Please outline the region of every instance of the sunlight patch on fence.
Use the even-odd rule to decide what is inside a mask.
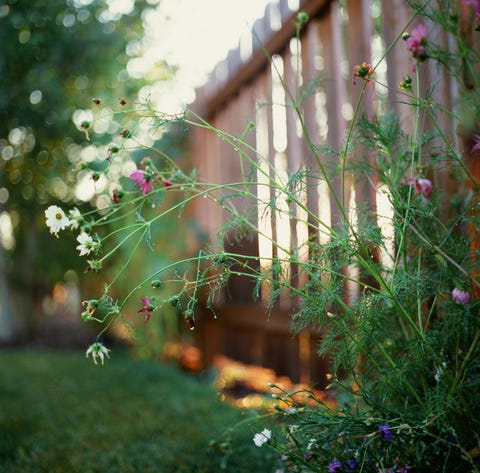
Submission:
[[[270,170],[268,160],[269,151],[268,132],[268,109],[265,107],[259,107],[256,112],[256,138],[258,162],[256,172],[258,206],[257,213],[259,260],[261,274],[267,273],[272,265],[273,252],[272,241],[273,236],[272,227],[272,219],[270,203],[271,198],[270,179]],[[263,281],[261,289],[261,298],[264,303],[270,298],[271,290],[271,284],[267,281]],[[260,103],[265,100],[262,96]]]
[[[379,185],[376,190],[377,206],[377,222],[380,228],[384,244],[380,249],[380,257],[381,265],[388,269],[393,269],[395,250],[395,240],[394,238],[395,232],[393,224],[394,209],[388,192],[388,188],[384,185]]]

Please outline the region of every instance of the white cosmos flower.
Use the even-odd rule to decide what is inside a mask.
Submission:
[[[98,245],[98,243],[89,235],[85,232],[82,232],[77,238],[77,240],[80,244],[75,248],[80,251],[80,256],[87,255],[94,251]]]
[[[70,228],[74,230],[79,228],[81,221],[83,218],[78,208],[76,206],[75,208],[69,211]]]
[[[103,344],[96,342],[97,343],[93,343],[87,350],[86,353],[86,357],[89,357],[90,354],[92,354],[92,357],[95,364],[97,364],[96,358],[99,357],[103,366],[104,362],[104,358],[105,356],[109,359],[109,355],[110,349],[107,349]]]
[[[58,232],[63,229],[67,227],[70,223],[69,219],[61,208],[55,205],[51,205],[45,210],[46,224],[52,234],[58,237]]]
[[[258,447],[260,447],[271,439],[272,433],[270,430],[265,428],[263,431],[254,435],[253,440],[254,444]]]

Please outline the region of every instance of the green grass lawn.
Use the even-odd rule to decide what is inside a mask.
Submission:
[[[36,351],[0,351],[0,473],[58,473],[203,472],[272,472],[272,451],[265,447],[257,448],[252,441],[254,425],[260,431],[264,426],[252,412],[239,411],[219,401],[213,389],[172,366],[144,361],[135,361],[117,352],[102,366],[96,366],[81,353]],[[233,431],[229,450],[219,446],[225,439],[221,434],[240,421],[244,422]],[[209,445],[212,439],[220,440],[214,446]]]

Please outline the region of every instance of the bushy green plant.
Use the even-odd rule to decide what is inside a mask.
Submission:
[[[464,78],[477,82],[474,65],[479,59],[459,32],[459,5],[445,2],[436,10],[428,2],[412,4],[414,15],[430,19],[434,28],[447,31],[457,42],[458,55],[443,51],[421,22],[395,40],[410,50],[414,62],[413,75],[406,75],[401,85],[404,101],[412,110],[412,132],[404,131],[396,114],[381,109],[372,117],[354,115],[343,148],[336,150],[319,149],[312,141],[304,121],[301,105],[304,96],[285,88],[289,106],[296,114],[315,166],[310,169],[294,172],[284,181],[266,170],[270,164],[243,139],[215,128],[191,110],[173,118],[140,106],[135,112],[139,119],[150,118],[156,127],[175,122],[212,131],[235,149],[242,164],[242,182],[220,184],[201,182],[158,149],[151,149],[152,156],[130,174],[131,186],[114,195],[112,204],[84,225],[79,249],[90,256],[88,266],[97,272],[129,238],[139,245],[150,242],[153,229],[165,215],[181,212],[192,200],[207,197],[230,215],[215,244],[203,249],[196,255],[153,270],[118,303],[111,298],[112,281],[100,297],[104,311],[87,301],[84,319],[104,323],[106,327],[123,315],[127,303],[134,297],[139,299],[138,311],[148,319],[158,316],[159,308],[169,303],[181,308],[187,327],[195,327],[195,308],[203,294],[213,307],[216,295],[233,275],[254,278],[257,290],[267,283],[271,296],[266,306],[272,307],[282,292],[288,291],[302,301],[291,322],[296,329],[321,326],[323,335],[319,351],[332,359],[331,387],[339,400],[335,408],[321,403],[301,408],[290,394],[279,391],[279,430],[258,432],[253,439],[258,446],[268,444],[279,451],[280,469],[292,471],[373,472],[441,471],[446,472],[480,471],[479,419],[480,339],[478,256],[474,242],[478,228],[478,183],[465,157],[455,148],[439,123],[445,116],[471,138],[471,148],[465,152],[476,160],[480,141],[475,133],[479,121],[477,93]],[[226,251],[231,239],[240,241],[262,232],[250,213],[237,211],[236,198],[257,199],[259,206],[286,213],[281,201],[303,209],[308,227],[329,237],[321,244],[317,238],[308,241],[308,261],[300,257],[301,248],[283,248],[278,241],[271,241],[278,250],[268,270],[262,270],[257,256]],[[346,176],[350,173],[379,182],[392,207],[392,239],[387,238],[378,224],[379,212],[367,206],[352,217],[346,197]],[[448,71],[462,87],[458,108],[449,111],[433,100],[432,88],[421,94],[422,64],[429,61]],[[339,210],[340,220],[330,226],[304,204],[299,189],[306,189],[308,180],[324,180]],[[364,63],[355,67],[352,77],[362,92],[376,80],[376,66]],[[262,173],[274,197],[264,203],[252,190],[256,173]],[[449,168],[457,190],[443,189],[434,184],[440,166]],[[306,284],[295,285],[282,275],[285,262],[299,268]],[[159,282],[172,288],[174,296],[159,297],[146,288]],[[100,237],[102,223],[118,221],[118,231]],[[462,7],[480,19],[480,3],[463,1]],[[88,351],[104,360],[110,353],[99,342]],[[338,168],[325,165],[324,153],[338,156]],[[364,149],[368,159],[348,160],[352,150]],[[117,275],[126,273],[134,256],[132,252]],[[136,139],[134,130],[122,133],[127,144]],[[69,225],[60,208],[53,217]],[[348,296],[347,284],[358,289],[354,298]],[[428,118],[434,131],[423,130],[424,118]],[[123,219],[135,215],[135,222],[122,227]],[[299,16],[298,33],[306,17]],[[332,182],[340,179],[340,192]],[[168,195],[182,196],[169,202]],[[390,257],[378,258],[379,251]]]

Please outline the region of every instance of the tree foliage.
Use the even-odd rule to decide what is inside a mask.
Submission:
[[[13,240],[6,245],[11,251],[10,268],[18,282],[26,282],[25,265],[17,264],[24,258],[28,260],[28,269],[38,265],[42,273],[27,276],[44,280],[46,275],[58,277],[61,267],[55,268],[49,256],[49,245],[62,246],[61,242],[47,240],[42,219],[45,206],[49,203],[75,201],[75,188],[71,165],[85,141],[85,136],[76,129],[73,119],[80,111],[90,106],[92,97],[98,96],[105,100],[118,101],[120,97],[132,95],[141,85],[141,81],[131,79],[125,69],[129,58],[126,52],[127,44],[142,37],[142,13],[151,1],[137,0],[130,12],[123,15],[114,11],[106,0],[8,0],[0,9],[0,36],[3,50],[0,59],[0,81],[2,92],[0,99],[0,170],[0,211],[6,211],[13,227]],[[65,257],[69,250],[65,247]]]

